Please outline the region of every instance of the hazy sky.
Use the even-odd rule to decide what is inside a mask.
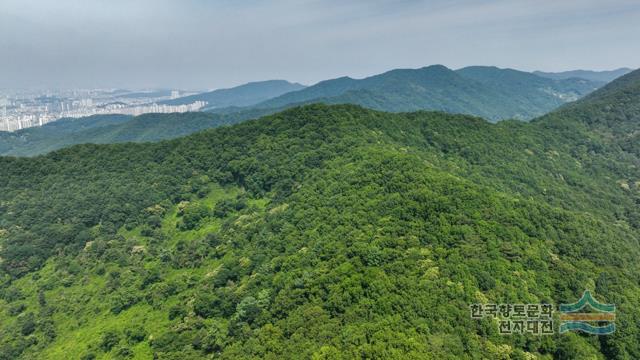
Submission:
[[[59,88],[64,87],[160,87],[203,89],[226,87],[250,81],[279,78],[310,84],[319,80],[341,76],[362,77],[394,68],[443,64],[452,68],[480,64],[529,70],[608,69],[623,67],[640,67],[640,0],[287,0],[0,0],[0,88],[25,87]]]

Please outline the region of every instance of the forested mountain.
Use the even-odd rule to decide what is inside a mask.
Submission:
[[[209,108],[227,107],[236,106],[250,106],[284,94],[290,92],[300,90],[306,88],[303,85],[282,80],[269,80],[271,81],[253,82],[249,83],[229,89],[221,89],[209,92],[183,97],[177,99],[164,101],[163,104],[175,105],[190,104],[196,101],[203,101],[207,102]]]
[[[631,135],[640,128],[640,71],[635,71],[609,84],[598,91],[589,95],[577,102],[569,104],[557,111],[564,116],[576,119],[581,119],[593,129],[598,129],[624,136]]]
[[[236,88],[211,92],[173,100],[167,103],[176,104],[190,103],[200,100],[209,102],[209,107],[217,107],[208,114],[149,114],[134,118],[116,117],[106,117],[93,127],[94,118],[86,120],[65,121],[63,131],[59,131],[48,125],[42,128],[27,129],[13,134],[0,133],[0,155],[29,156],[43,154],[72,144],[158,141],[182,136],[205,129],[239,122],[278,112],[298,105],[321,102],[331,104],[351,103],[374,109],[393,112],[413,111],[427,109],[481,116],[491,120],[511,118],[526,119],[542,115],[568,102],[584,96],[603,84],[579,79],[551,80],[520,71],[490,67],[471,67],[453,71],[443,66],[432,66],[414,70],[396,70],[361,80],[346,78],[324,81],[308,88],[283,81],[271,81],[247,84]],[[272,97],[274,98],[253,106],[248,106]]]
[[[603,85],[603,83],[579,79],[554,80],[519,71],[492,67],[471,67],[454,71],[440,65],[436,65],[418,69],[399,69],[360,80],[353,79],[346,77],[322,82],[299,91],[289,93],[261,103],[254,107],[264,109],[289,107],[297,105],[318,102],[333,104],[352,103],[379,110],[397,112],[423,110],[435,110],[481,116],[494,121],[513,118],[527,120],[544,114],[567,102],[576,100]],[[222,109],[218,112],[234,111],[237,109]]]
[[[634,72],[577,103],[530,123],[508,121],[492,124],[479,118],[435,112],[390,114],[350,105],[311,105],[169,141],[145,144],[79,145],[36,158],[0,158],[0,359],[152,359],[254,358],[259,359],[443,359],[466,358],[509,359],[640,359],[640,263],[640,181],[637,147],[620,147],[627,135],[614,129],[637,127],[638,72]],[[617,304],[616,333],[600,337],[571,333],[551,336],[499,336],[495,321],[471,319],[469,309],[471,303],[573,303],[587,288],[602,302]]]
[[[234,123],[251,118],[262,115],[262,111],[248,111],[229,114],[215,114],[200,112],[164,114],[146,114],[135,117],[115,115],[92,117],[74,120],[62,120],[40,127],[27,129],[10,133],[0,131],[0,155],[11,156],[35,156],[72,145],[89,143],[96,144],[103,144],[129,142],[148,142],[174,138],[191,134],[198,131]]]
[[[79,135],[89,130],[94,131],[98,128],[108,127],[124,123],[130,120],[131,116],[119,115],[98,115],[77,119],[71,118],[67,119],[63,119],[47,124],[41,127],[35,127],[12,132],[6,132],[0,131],[0,155],[31,155],[47,152],[78,143],[74,141],[85,136]]]
[[[640,157],[640,71],[635,71],[609,84],[596,92],[577,102],[569,104],[541,119],[552,123],[556,126],[564,126],[568,122],[581,122],[588,130],[596,133],[614,143],[625,151]],[[639,166],[640,163],[634,163],[633,166]]]
[[[539,76],[558,80],[574,78],[579,78],[599,82],[610,82],[633,71],[632,69],[626,68],[621,68],[616,70],[606,71],[575,70],[571,71],[559,72],[547,72],[535,71],[534,74]]]
[[[538,116],[546,113],[568,102],[572,102],[590,93],[605,84],[604,82],[597,82],[576,78],[557,80],[552,80],[529,73],[511,69],[502,69],[495,67],[473,66],[457,70],[457,72],[466,78],[476,80],[484,85],[502,93],[502,97],[509,98],[510,94],[514,101],[519,101],[518,106],[524,108],[526,113],[534,113]]]

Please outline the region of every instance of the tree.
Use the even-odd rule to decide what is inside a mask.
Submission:
[[[120,341],[120,335],[117,331],[113,330],[107,330],[107,331],[103,333],[100,339],[99,347],[105,352],[108,352],[116,346]]]

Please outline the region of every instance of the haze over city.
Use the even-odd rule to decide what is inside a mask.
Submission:
[[[640,52],[636,46],[640,3],[634,0],[578,0],[558,1],[490,0],[486,1],[350,0],[203,1],[197,0],[83,1],[5,0],[0,7],[0,88],[160,88],[205,89],[228,87],[251,81],[278,78],[309,84],[325,79],[341,76],[362,77],[394,68],[413,68],[440,63],[452,68],[474,65],[492,65],[530,71],[536,70],[557,71],[576,69],[602,70],[623,67],[637,68]]]

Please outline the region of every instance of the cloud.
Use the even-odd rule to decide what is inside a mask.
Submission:
[[[0,75],[5,87],[145,87],[213,88],[233,85],[252,80],[281,78],[308,83],[335,76],[348,75],[360,77],[397,67],[416,67],[439,62],[454,68],[474,64],[486,64],[527,69],[560,70],[574,68],[608,68],[639,65],[628,62],[640,58],[640,48],[633,36],[639,32],[640,3],[629,0],[553,0],[244,0],[152,0],[4,0],[0,12]]]

